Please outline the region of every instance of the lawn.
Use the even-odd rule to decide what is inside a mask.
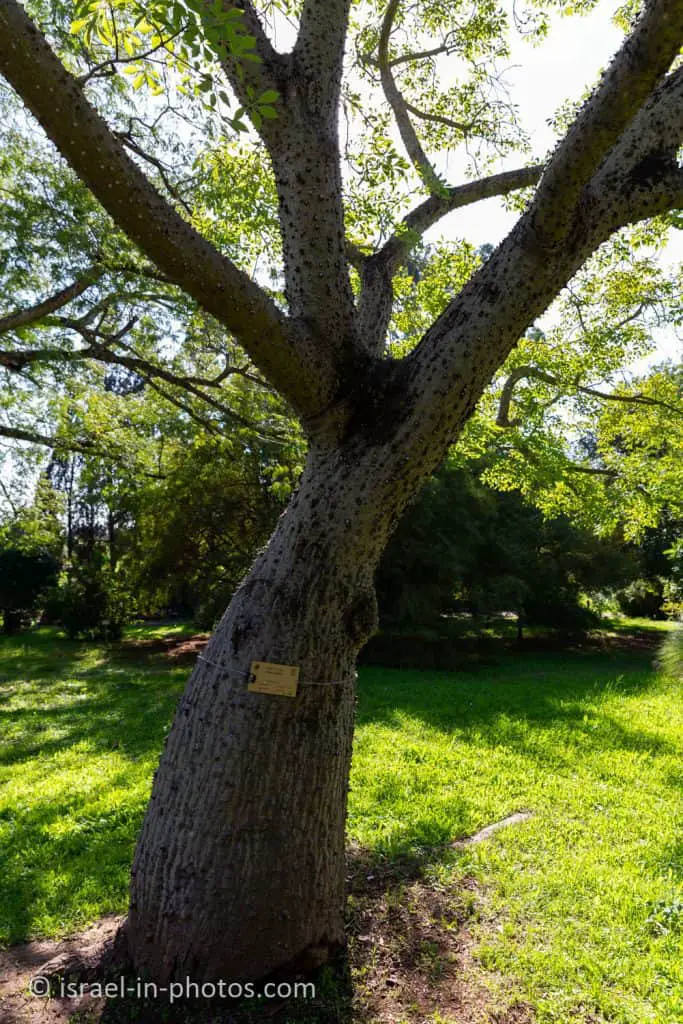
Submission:
[[[652,652],[617,648],[506,654],[496,664],[456,673],[365,668],[361,671],[349,824],[350,846],[370,874],[411,863],[435,892],[467,892],[467,927],[472,946],[469,968],[495,1001],[524,1003],[538,1022],[646,1024],[679,1024],[683,1017],[682,769],[683,716],[678,685],[652,669]],[[138,647],[151,633],[140,629],[122,650],[65,642],[48,629],[0,642],[0,943],[6,945],[31,936],[60,936],[125,906],[128,869],[158,754],[189,668],[162,652]],[[520,809],[534,812],[530,820],[501,830],[485,841],[458,850],[446,845]],[[363,952],[369,962],[380,953],[369,938]],[[429,1020],[450,1020],[446,1012]]]

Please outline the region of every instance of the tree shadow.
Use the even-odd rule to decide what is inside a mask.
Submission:
[[[59,920],[62,907],[69,919],[82,903],[84,915],[120,909],[121,894],[126,892],[134,842],[142,820],[151,775],[187,675],[187,668],[162,663],[122,664],[115,651],[93,651],[92,646],[69,642],[38,632],[3,642],[1,652],[4,677],[0,685],[0,783],[17,786],[17,797],[0,810],[0,874],[2,893],[0,904],[0,936],[13,943],[36,931],[36,920],[41,914]],[[81,771],[87,784],[78,786]]]
[[[99,1019],[107,1024],[252,1024],[266,1020],[281,1024],[371,1024],[378,1020],[413,1020],[442,1019],[475,1020],[468,1013],[487,1004],[490,997],[464,970],[473,941],[467,929],[476,912],[478,895],[476,883],[470,878],[436,884],[427,875],[435,850],[420,858],[395,858],[378,868],[369,852],[355,847],[349,858],[349,901],[347,917],[347,946],[332,962],[308,975],[277,974],[255,985],[255,996],[240,1000],[215,1000],[204,1005],[196,999],[186,1002],[176,1000],[171,1007],[165,998],[110,1000]],[[265,999],[262,992],[268,983],[282,994],[282,985],[289,994]],[[503,1013],[494,1018],[502,1023],[532,1019]]]
[[[380,849],[351,851],[349,866],[350,944],[347,955],[318,975],[321,1001],[293,1006],[291,1001],[204,1008],[111,1000],[100,1019],[111,1021],[233,1021],[272,1020],[294,1024],[372,1020],[373,1007],[400,1020],[402,1007],[393,973],[395,963],[423,994],[435,986],[447,960],[439,920],[464,944],[467,909],[476,898],[469,889],[448,891],[449,911],[438,903],[431,870],[456,855],[447,842],[463,834],[468,818],[464,799],[451,816],[447,832],[436,827],[432,819],[413,817],[388,856]],[[399,728],[406,715],[465,742],[471,733],[483,749],[504,746],[552,771],[566,768],[570,759],[534,742],[534,732],[560,727],[588,752],[621,749],[671,755],[673,746],[659,736],[616,720],[604,707],[586,721],[586,707],[611,694],[627,696],[645,692],[657,682],[647,656],[636,653],[556,652],[510,654],[500,665],[457,674],[364,668],[359,683],[358,722]],[[53,756],[80,744],[99,752],[114,752],[124,762],[156,757],[187,674],[187,667],[170,665],[166,653],[147,651],[139,661],[127,653],[103,652],[103,664],[86,664],[87,646],[38,637],[21,656],[22,702],[0,704],[0,771],[17,770],[29,759],[44,758],[47,773]],[[110,892],[113,906],[126,885],[133,845],[144,809],[145,794],[95,816],[89,812],[88,797],[71,793],[66,807],[46,800],[0,817],[0,872],[6,892],[13,939],[33,931],[32,908],[44,897],[42,873],[48,858],[65,867],[60,885],[83,894]],[[457,1006],[459,980],[447,973],[449,989],[440,993],[440,1007]],[[433,908],[429,923],[413,917],[406,904]],[[106,778],[109,789],[126,787],[125,770]],[[680,867],[680,849],[662,855]],[[362,973],[368,961],[377,964],[371,979]],[[59,822],[66,813],[74,826],[61,831]],[[460,947],[451,950],[457,966]]]
[[[444,733],[461,736],[464,740],[475,730],[478,742],[508,745],[528,756],[548,757],[528,741],[532,728],[567,728],[591,749],[622,749],[675,755],[677,748],[667,740],[643,729],[625,727],[600,709],[599,720],[587,714],[587,705],[613,695],[630,697],[658,686],[658,677],[648,656],[568,652],[511,655],[497,667],[459,673],[367,668],[360,680],[357,722],[396,725],[407,714]],[[564,763],[560,755],[552,756],[557,764]]]

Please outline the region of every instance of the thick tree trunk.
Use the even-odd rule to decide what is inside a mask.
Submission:
[[[187,976],[204,980],[251,980],[283,966],[315,966],[343,941],[344,831],[354,712],[354,668],[357,652],[377,625],[373,574],[388,531],[388,510],[377,494],[375,469],[386,462],[379,449],[362,459],[346,457],[339,452],[311,453],[298,491],[270,541],[241,586],[191,676],[163,754],[135,858],[127,932],[130,952],[137,971],[147,971],[159,982]],[[300,666],[300,685],[295,698],[247,692],[247,672],[254,659]]]

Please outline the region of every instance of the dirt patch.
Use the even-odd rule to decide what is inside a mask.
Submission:
[[[559,634],[540,636],[525,637],[523,641],[510,641],[507,645],[510,651],[537,652],[556,652],[565,651],[577,653],[585,653],[612,651],[616,653],[655,653],[661,645],[662,634],[654,630],[650,631],[643,630],[626,633],[601,629],[590,631],[580,637],[570,637]]]
[[[201,633],[188,638],[178,638],[172,636],[150,640],[128,640],[120,644],[116,655],[138,660],[142,660],[165,656],[177,663],[184,664],[193,663],[197,656],[205,647],[209,639],[209,634]]]
[[[57,957],[64,960],[66,980],[68,976],[67,964],[71,961],[95,963],[113,939],[121,920],[119,917],[106,917],[84,931],[59,942],[42,940],[25,943],[0,952],[0,1024],[65,1024],[73,1018],[83,1021],[98,1020],[105,1003],[89,995],[61,998],[58,990],[52,997],[39,998],[31,993],[31,980],[42,976],[41,971]]]
[[[435,1017],[451,1024],[534,1024],[532,1009],[518,1002],[505,1009],[493,1008],[490,990],[484,985],[482,972],[473,956],[476,942],[471,931],[479,917],[481,896],[476,880],[467,878],[451,882],[429,877],[424,859],[407,857],[378,864],[366,859],[360,850],[350,850],[349,901],[349,962],[354,983],[352,1020],[361,1024],[393,1024],[397,1021],[420,1024]]]
[[[397,1021],[422,1022],[438,1012],[445,1020],[466,1024],[488,1024],[492,1019],[488,1011],[489,997],[485,989],[473,979],[472,938],[467,926],[474,904],[475,888],[472,882],[456,891],[432,883],[413,881],[392,884],[387,889],[353,897],[349,953],[355,983],[354,992],[358,1020],[393,1024]]]
[[[594,648],[602,650],[612,650],[625,653],[634,652],[654,653],[658,651],[664,635],[654,630],[650,631],[644,630],[624,633],[602,630],[589,635],[589,642]]]
[[[176,1024],[199,1021],[214,1024],[239,1024],[265,1019],[288,1024],[419,1024],[435,1018],[451,1024],[534,1024],[531,1008],[518,1002],[504,1008],[494,1007],[473,954],[475,943],[471,929],[478,916],[480,894],[475,879],[467,878],[450,884],[423,875],[424,864],[410,858],[373,865],[359,850],[350,850],[349,865],[348,953],[331,980],[329,967],[316,981],[318,997],[310,1003],[297,1003],[293,1016],[291,1002],[261,1007],[256,1019],[252,1007],[222,1005],[208,1011],[177,1006],[170,1008],[126,1004],[123,1000],[96,998],[88,994],[75,998],[62,998],[54,980],[52,998],[32,997],[28,984],[57,956],[66,966],[82,956],[91,965],[99,952],[109,947],[121,919],[109,918],[63,942],[33,941],[0,953],[0,1023],[7,1024],[90,1024],[125,1021],[164,1021]],[[84,977],[103,983],[112,977],[89,972]],[[67,967],[67,981],[76,979]]]

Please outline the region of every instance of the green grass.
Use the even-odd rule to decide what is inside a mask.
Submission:
[[[605,620],[605,624],[616,631],[624,633],[643,632],[649,633],[664,634],[675,630],[679,624],[675,621],[671,620],[655,620],[621,615],[616,618],[609,618]]]
[[[367,668],[361,672],[349,824],[349,836],[375,859],[388,860],[410,854],[423,860],[432,879],[472,876],[478,881],[476,955],[487,984],[533,1005],[538,1022],[616,1022],[620,1024],[679,1024],[683,1017],[682,959],[683,912],[681,822],[683,715],[676,682],[654,672],[649,654],[575,651],[507,656],[498,665],[455,674]],[[0,943],[35,935],[59,936],[107,913],[124,911],[130,859],[163,737],[189,669],[158,656],[145,659],[59,639],[43,629],[22,638],[0,640]],[[467,850],[443,852],[440,845],[520,809],[531,809],[535,817]],[[134,639],[151,639],[155,631],[146,626]]]

